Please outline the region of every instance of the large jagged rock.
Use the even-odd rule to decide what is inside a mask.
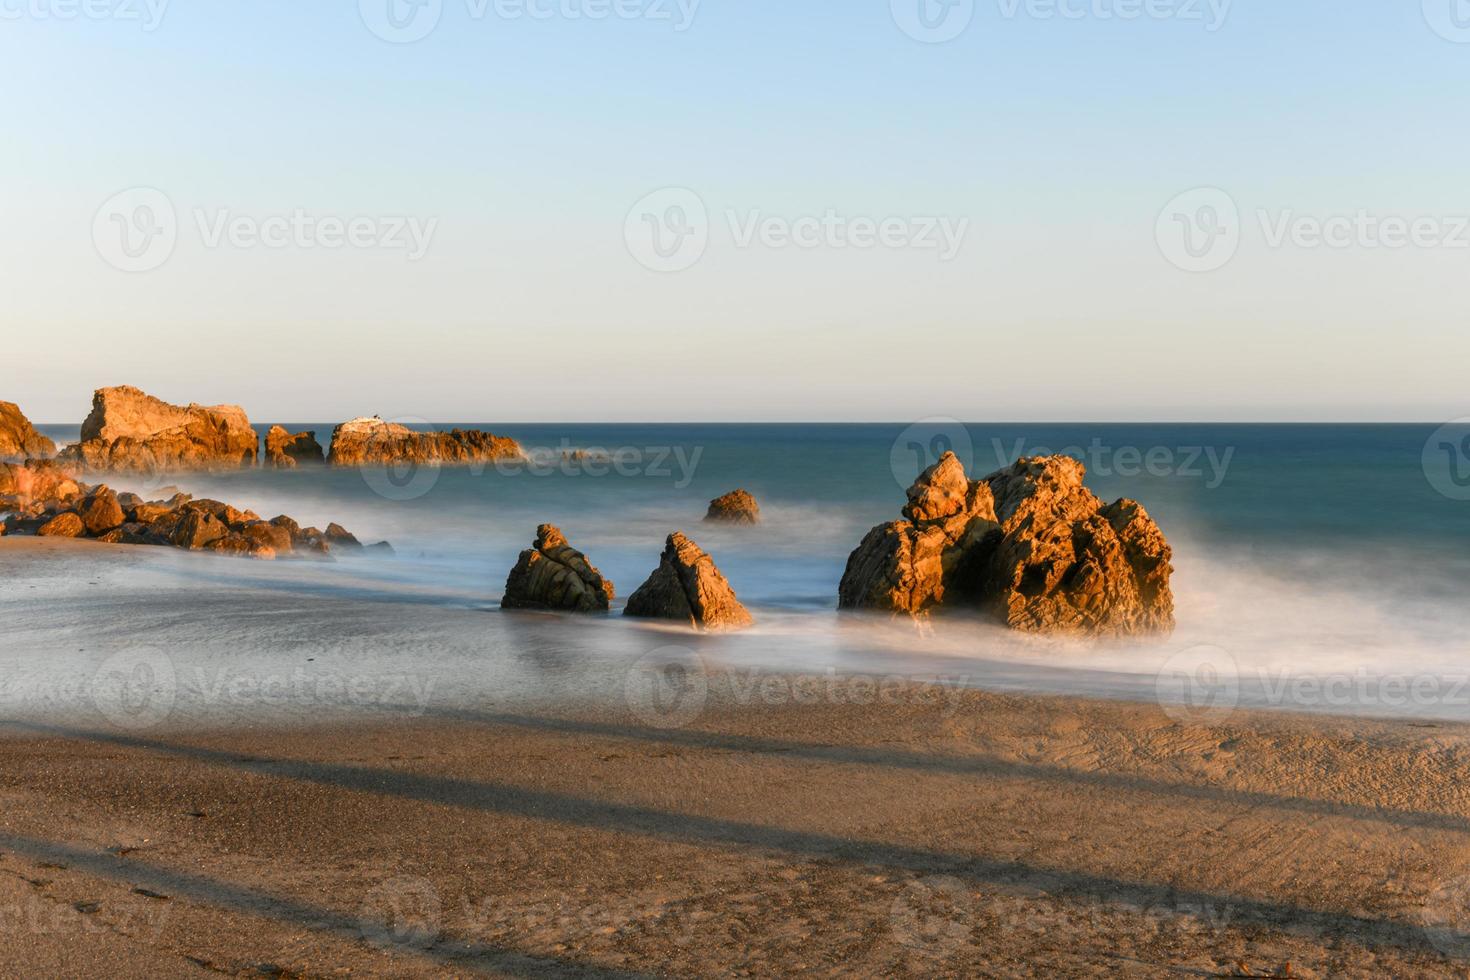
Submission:
[[[403,425],[374,417],[360,418],[338,425],[333,432],[328,461],[332,466],[356,466],[388,464],[402,462],[437,463],[467,463],[526,459],[525,453],[515,440],[476,430],[454,430],[447,432],[416,432]]]
[[[588,613],[606,612],[615,593],[613,584],[604,578],[582,553],[571,547],[559,529],[548,524],[539,526],[534,547],[522,552],[507,581],[501,607],[509,609],[528,609]]]
[[[760,522],[760,509],[755,497],[743,489],[739,489],[711,501],[707,514],[704,520],[711,523],[756,524]]]
[[[630,596],[625,611],[626,616],[672,620],[706,631],[736,630],[750,626],[753,620],[711,558],[681,532],[669,535],[658,567],[644,584]]]
[[[955,455],[947,454],[910,487],[903,520],[874,528],[851,555],[839,589],[839,607],[920,615],[939,608],[973,608],[987,612],[1010,627],[1027,632],[1119,636],[1167,633],[1174,625],[1169,544],[1139,503],[1125,499],[1107,506],[1083,485],[1085,469],[1081,462],[1066,456],[1025,459],[982,480],[969,481]]]
[[[274,425],[268,431],[265,438],[265,465],[281,469],[295,468],[299,464],[320,464],[324,462],[324,452],[313,430],[292,434],[282,426]]]
[[[93,470],[153,473],[178,470],[237,468],[255,463],[259,440],[244,411],[237,406],[173,406],[128,385],[96,390],[91,413],[83,423],[80,443],[65,450],[62,457]]]
[[[22,460],[29,458],[45,458],[53,456],[56,451],[55,442],[38,432],[16,404],[0,401],[0,459],[7,458]]]

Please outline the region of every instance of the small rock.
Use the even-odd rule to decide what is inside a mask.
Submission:
[[[81,518],[88,533],[94,536],[98,536],[121,526],[127,518],[116,493],[104,485],[96,488],[78,507],[78,514]]]
[[[711,501],[705,520],[709,522],[740,524],[758,524],[760,520],[760,508],[754,496],[741,488]]]

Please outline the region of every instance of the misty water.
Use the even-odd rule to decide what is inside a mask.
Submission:
[[[938,421],[913,425],[471,425],[516,438],[551,463],[536,467],[263,470],[109,481],[154,496],[166,481],[197,495],[323,527],[335,520],[367,542],[391,541],[393,557],[267,563],[149,549],[149,560],[86,582],[56,580],[50,594],[1,592],[14,621],[3,657],[12,692],[86,682],[101,660],[133,645],[163,651],[172,666],[221,702],[221,684],[241,672],[318,684],[327,669],[420,683],[378,692],[378,703],[452,710],[494,708],[618,687],[630,663],[689,660],[738,672],[790,671],[821,677],[860,674],[990,688],[1401,716],[1470,718],[1469,503],[1456,498],[1460,475],[1450,454],[1439,464],[1431,425],[967,425]],[[1168,639],[1098,644],[1014,635],[973,617],[941,616],[925,625],[836,612],[836,591],[848,554],[872,525],[897,518],[907,485],[936,451],[956,450],[973,476],[987,474],[1019,455],[1067,451],[1088,462],[1090,487],[1107,500],[1126,495],[1142,501],[1174,545],[1178,630]],[[711,554],[758,621],[750,632],[712,638],[619,617],[621,602],[655,568],[666,535],[682,529]],[[583,619],[501,612],[497,605],[507,574],[542,522],[556,524],[618,587],[611,617]],[[765,521],[755,528],[701,524],[708,500],[739,486],[757,495]],[[282,423],[327,440],[331,424]],[[605,450],[579,462],[559,462],[569,448]],[[259,712],[259,696],[241,698],[241,713]],[[53,427],[48,434],[64,442],[77,432]],[[323,695],[307,696],[313,715]]]

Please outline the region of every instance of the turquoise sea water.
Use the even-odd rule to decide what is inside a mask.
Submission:
[[[1016,425],[935,421],[910,425],[467,425],[516,438],[550,460],[570,448],[602,449],[618,460],[521,467],[472,467],[396,471],[313,468],[167,477],[185,490],[320,526],[337,520],[368,542],[387,538],[398,551],[393,560],[320,566],[282,579],[278,587],[328,597],[410,589],[417,605],[483,613],[475,642],[492,656],[575,633],[584,648],[618,649],[631,656],[668,637],[641,637],[620,619],[591,633],[582,625],[527,631],[496,607],[507,574],[542,522],[556,523],[627,596],[655,568],[666,534],[683,529],[710,552],[760,622],[754,632],[718,642],[720,657],[775,667],[952,671],[980,685],[1147,695],[1162,667],[1186,650],[1222,649],[1239,676],[1242,701],[1301,702],[1280,686],[1298,678],[1432,678],[1439,687],[1420,704],[1378,703],[1376,695],[1353,694],[1347,704],[1309,697],[1294,707],[1470,716],[1470,686],[1450,692],[1451,681],[1470,671],[1470,521],[1470,457],[1433,425]],[[920,630],[837,615],[834,598],[847,555],[870,526],[897,517],[905,487],[934,453],[950,447],[980,476],[1023,454],[1068,451],[1089,463],[1089,486],[1106,499],[1129,495],[1143,502],[1175,545],[1179,630],[1166,641],[1105,646],[1019,639],[979,623],[958,621]],[[739,486],[757,495],[766,521],[758,528],[713,527],[700,523],[709,500]],[[269,581],[258,563],[222,560],[209,564],[211,578]],[[282,423],[292,430],[314,429],[325,443],[331,424]],[[64,442],[77,432],[53,427],[48,433]]]

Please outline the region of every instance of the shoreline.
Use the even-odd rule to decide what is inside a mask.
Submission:
[[[136,649],[166,651],[179,680],[177,718],[183,725],[211,725],[224,713],[246,723],[256,717],[277,724],[315,723],[360,713],[345,694],[264,703],[258,698],[220,698],[221,677],[247,684],[252,676],[280,682],[310,662],[312,677],[324,671],[384,686],[421,688],[444,706],[473,708],[531,696],[547,704],[621,704],[627,669],[661,652],[707,676],[710,684],[760,699],[760,684],[774,677],[894,679],[1037,697],[1079,697],[1131,704],[1177,704],[1185,721],[1217,719],[1219,711],[1188,709],[1192,692],[1179,688],[1199,667],[1197,651],[1219,651],[1183,634],[1171,642],[1137,645],[1081,644],[1015,636],[986,623],[950,615],[925,628],[873,614],[752,604],[758,625],[739,634],[702,635],[676,625],[611,615],[579,616],[502,609],[497,599],[503,574],[497,561],[486,563],[483,575],[454,562],[447,572],[411,559],[259,562],[185,550],[68,539],[4,536],[0,538],[0,614],[6,615],[10,633],[1,648],[0,706],[14,708],[27,683],[61,685],[62,697],[40,700],[40,711],[79,709],[95,717],[90,698],[68,696],[69,689],[89,682],[108,656]],[[1255,712],[1329,719],[1470,723],[1470,675],[1449,667],[1370,673],[1360,664],[1268,674],[1269,663],[1241,660],[1225,717]],[[1414,697],[1413,681],[1432,682],[1431,698]],[[14,674],[32,653],[45,668]],[[399,709],[405,704],[370,702],[374,710]]]

